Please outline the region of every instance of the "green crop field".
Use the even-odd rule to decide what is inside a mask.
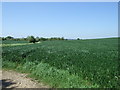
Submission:
[[[3,48],[2,55],[3,60],[2,64],[3,68],[16,70],[22,72],[29,73],[30,77],[31,77],[38,80],[39,81],[49,85],[52,87],[59,88],[114,88],[119,87],[119,78],[120,78],[118,70],[118,38],[110,38],[106,39],[100,39],[82,40],[78,40],[50,41],[44,41],[40,43],[30,44],[22,44],[28,42],[16,41],[3,41],[3,45],[2,50]],[[9,44],[13,44],[13,46],[11,45]],[[7,44],[6,46],[4,45]]]

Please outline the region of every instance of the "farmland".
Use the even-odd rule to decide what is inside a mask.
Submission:
[[[52,41],[44,41],[40,43],[30,44],[25,44],[28,42],[24,41],[3,41],[3,47],[2,56],[3,60],[2,65],[3,68],[16,70],[20,72],[22,72],[29,73],[30,77],[31,77],[38,80],[43,82],[51,86],[51,87],[64,88],[113,88],[118,87],[118,80],[120,76],[119,77],[118,68],[118,38],[107,38],[105,39],[101,39],[81,40],[70,40],[56,41],[58,40]],[[20,45],[18,44],[22,44],[25,43],[24,45]],[[13,46],[9,44],[14,44],[14,46]],[[6,46],[4,45],[7,44]]]

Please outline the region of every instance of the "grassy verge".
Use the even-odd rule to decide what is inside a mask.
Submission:
[[[1,44],[0,47],[12,46],[16,46],[25,45],[34,44],[32,43],[17,43],[19,44],[15,43],[17,44]]]
[[[83,78],[73,74],[71,74],[67,71],[54,68],[56,67],[51,67],[51,66],[45,63],[40,62],[37,66],[34,62],[27,62],[23,64],[23,65],[12,62],[4,62],[4,65],[5,69],[13,70],[24,73],[28,73],[30,77],[31,77],[38,80],[39,82],[43,82],[45,84],[49,85],[50,87],[59,88],[95,88],[100,86],[96,85],[92,85],[92,83],[88,82],[89,81],[83,79]]]

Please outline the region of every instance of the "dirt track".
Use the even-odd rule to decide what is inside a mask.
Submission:
[[[48,88],[48,86],[46,86],[41,83],[37,83],[37,82],[32,80],[31,78],[27,78],[27,76],[26,78],[27,74],[18,73],[14,71],[9,70],[9,71],[2,70],[2,87],[5,88]]]

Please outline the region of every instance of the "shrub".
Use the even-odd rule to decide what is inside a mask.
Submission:
[[[28,36],[27,39],[29,42],[30,43],[35,43],[36,42],[36,38],[35,40],[34,36]]]
[[[11,36],[8,36],[4,39],[8,40],[12,40],[15,39]]]

